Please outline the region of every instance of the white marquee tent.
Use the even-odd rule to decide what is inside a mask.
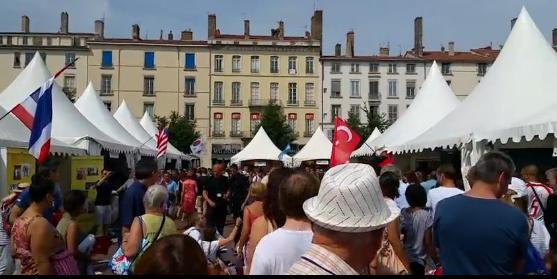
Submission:
[[[145,146],[151,149],[156,150],[156,140],[153,136],[149,135],[132,114],[127,105],[125,99],[114,114],[114,118],[119,122],[121,126],[125,128],[128,133],[135,137],[138,142],[140,142],[141,146]]]
[[[147,156],[156,156],[156,150],[147,148],[146,146],[141,146],[141,143],[126,131],[107,109],[98,95],[91,82],[89,82],[88,86],[80,97],[76,101],[74,105],[88,120],[100,130],[105,132],[118,141],[133,147],[141,154]]]
[[[318,127],[312,136],[305,145],[298,153],[293,156],[294,160],[299,162],[303,161],[318,160],[329,160],[331,156],[332,148],[332,143],[324,133],[320,127]]]
[[[145,112],[142,118],[139,123],[144,129],[147,133],[153,137],[155,136],[158,131],[154,123],[148,113],[149,112]],[[169,158],[173,158],[181,160],[183,159],[186,160],[192,160],[195,158],[193,157],[185,154],[180,151],[172,145],[173,144],[168,143],[167,150],[167,155]]]
[[[371,134],[361,147],[354,151],[351,155],[351,157],[362,156],[370,155],[374,153],[374,151],[368,146],[372,146],[374,141],[383,134],[376,127]]]
[[[435,61],[431,67],[425,80],[412,103],[405,113],[382,134],[373,141],[367,145],[363,145],[357,152],[362,155],[371,155],[373,152],[372,148],[375,150],[385,148],[396,153],[396,148],[392,147],[403,145],[429,129],[457,107],[460,102],[447,84],[438,67]]]
[[[238,163],[243,161],[254,160],[270,160],[279,161],[278,157],[281,152],[281,150],[275,146],[265,131],[261,126],[256,134],[247,146],[246,146],[238,153],[231,158],[231,164]],[[283,157],[287,160],[291,158],[287,154]]]
[[[425,148],[448,147],[471,143],[474,145],[495,131],[513,128],[515,124],[524,121],[534,114],[543,111],[554,109],[557,102],[557,55],[534,23],[527,11],[523,8],[500,54],[483,79],[463,102],[443,119],[424,133],[401,148],[407,150],[420,150]],[[517,132],[512,137],[523,136],[524,129],[506,130]]]
[[[112,153],[127,152],[133,152],[133,147],[121,143],[105,134],[88,121],[73,105],[62,91],[59,85],[55,81],[52,91],[53,114],[52,127],[52,137],[67,144],[80,148],[86,149],[89,155],[100,155],[102,147]],[[11,84],[0,94],[0,104],[4,109],[9,110],[24,100],[33,92],[52,76],[37,51],[33,59]]]

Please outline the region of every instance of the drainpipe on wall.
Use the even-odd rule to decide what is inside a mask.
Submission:
[[[121,106],[120,105],[120,76],[121,78],[120,71],[121,69],[120,64],[121,66],[120,58],[121,50],[119,47],[118,52],[118,80],[117,78],[118,83],[117,90],[118,90],[117,97],[117,107]]]

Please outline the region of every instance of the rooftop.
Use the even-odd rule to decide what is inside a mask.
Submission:
[[[452,53],[446,50],[434,51],[427,51],[426,49],[420,57],[420,58],[427,61],[436,61],[441,63],[454,62],[482,63],[493,63],[499,54],[500,50],[495,50],[488,46],[488,47],[473,49],[467,52],[455,51]],[[408,51],[405,56],[410,57],[415,57],[414,52],[412,51]]]
[[[199,40],[178,40],[156,39],[143,39],[121,38],[97,38],[93,40],[87,42],[90,44],[115,44],[138,45],[164,45],[185,46],[189,46],[193,45],[198,46],[203,46],[207,45],[207,41]]]
[[[323,61],[363,61],[367,62],[380,61],[419,61],[423,59],[421,59],[413,57],[408,57],[400,55],[398,56],[384,56],[380,55],[362,56],[358,56],[348,57],[344,55],[341,56],[322,56],[321,59]]]

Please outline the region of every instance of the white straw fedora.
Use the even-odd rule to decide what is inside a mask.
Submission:
[[[371,166],[363,164],[350,163],[333,167],[326,172],[322,180],[318,195],[305,201],[303,205],[304,212],[310,220],[321,227],[335,231],[356,233],[373,231],[384,227],[398,216],[399,212],[391,212],[383,197],[379,182],[374,170]]]

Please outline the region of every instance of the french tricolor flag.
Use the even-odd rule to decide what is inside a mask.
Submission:
[[[52,89],[54,81],[54,77],[48,80],[21,103],[14,107],[10,112],[21,121],[26,127],[30,129],[31,133],[29,141],[29,153],[35,157],[38,161],[40,163],[48,157],[50,150],[52,119]]]

